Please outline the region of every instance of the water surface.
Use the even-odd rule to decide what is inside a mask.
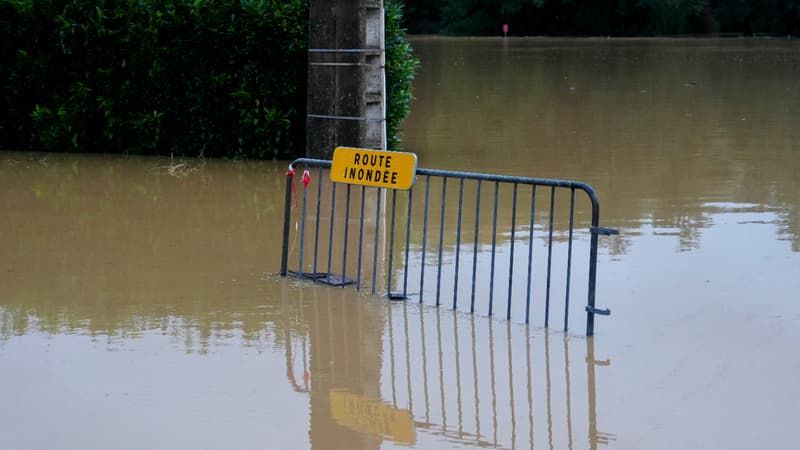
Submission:
[[[602,224],[620,229],[621,236],[603,239],[599,264],[598,303],[613,310],[610,317],[598,318],[595,339],[580,337],[582,315],[572,317],[577,329],[571,334],[402,302],[278,277],[286,162],[233,162],[109,156],[1,153],[0,160],[0,429],[6,447],[18,449],[189,448],[471,448],[794,448],[798,442],[792,431],[799,413],[800,325],[800,132],[793,122],[800,110],[799,43],[780,40],[649,40],[441,39],[417,38],[412,42],[421,62],[413,111],[406,124],[404,149],[418,153],[420,166],[589,181],[599,192]]]

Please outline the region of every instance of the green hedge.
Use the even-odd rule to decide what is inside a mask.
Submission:
[[[386,18],[385,23],[386,72],[387,130],[387,145],[389,149],[401,149],[401,124],[410,111],[411,102],[413,98],[412,91],[412,83],[419,61],[413,55],[412,49],[406,38],[405,30],[401,26],[403,15],[403,0],[387,0],[384,5]]]
[[[105,152],[195,155],[242,158],[290,158],[304,152],[307,63],[308,1],[302,0],[0,0],[0,100],[5,106],[0,113],[0,148],[76,152]],[[397,66],[403,78],[397,83],[395,75],[387,72],[388,83],[394,90],[390,103],[403,106],[401,114],[390,104],[393,116],[389,126],[395,136],[410,101],[410,76],[407,64],[386,63],[389,67]],[[400,47],[400,57],[411,58],[405,43],[386,37]],[[387,28],[402,35],[402,30],[387,19]],[[399,6],[387,7],[399,22]]]

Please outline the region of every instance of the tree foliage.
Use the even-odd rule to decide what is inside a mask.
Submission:
[[[437,0],[433,1],[407,0],[407,26],[412,33],[437,33],[463,35],[497,35],[501,33],[501,25],[508,23],[511,35],[614,35],[618,36],[699,34],[703,35],[725,33],[783,35],[800,33],[800,0]]]
[[[79,152],[107,152],[219,156],[239,158],[290,158],[304,153],[307,68],[308,0],[0,0],[0,129],[0,148]],[[392,140],[408,110],[414,63],[399,23],[401,15],[399,0],[392,0],[387,8],[387,76],[390,89],[389,127]]]

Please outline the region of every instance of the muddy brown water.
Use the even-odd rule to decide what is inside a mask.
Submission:
[[[438,448],[796,448],[794,428],[800,409],[800,144],[800,78],[800,44],[792,40],[651,40],[447,39],[417,38],[412,41],[421,62],[413,111],[406,124],[405,149],[416,152],[423,167],[575,179],[592,183],[600,196],[602,225],[621,229],[621,236],[604,240],[599,259],[598,302],[613,314],[599,319],[595,338],[451,311],[278,277],[285,162],[228,162],[111,156],[0,152],[0,431],[5,449],[199,449],[313,448],[317,449]]]

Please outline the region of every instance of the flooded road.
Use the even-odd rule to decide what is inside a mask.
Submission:
[[[800,50],[796,41],[500,40],[418,38],[412,43],[422,62],[412,114],[406,124],[405,149],[417,153],[421,167],[573,179],[589,182],[599,191],[602,225],[621,229],[618,237],[603,238],[598,265],[598,299],[613,315],[598,319],[595,339],[581,337],[580,301],[571,334],[406,302],[278,277],[286,162],[234,162],[107,156],[0,153],[0,430],[5,449],[199,448],[220,449],[299,448],[344,449],[476,447],[558,449],[637,448],[793,448],[799,444],[792,428],[800,411],[800,293],[800,131],[794,120],[800,112]]]

